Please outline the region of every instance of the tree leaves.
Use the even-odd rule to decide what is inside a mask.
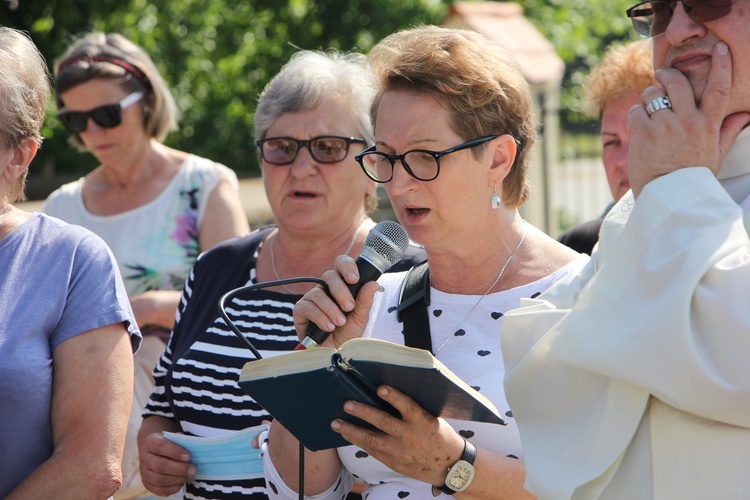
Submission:
[[[146,49],[172,89],[182,114],[180,129],[167,138],[168,145],[224,163],[243,175],[258,175],[257,156],[253,142],[253,116],[258,97],[265,85],[296,50],[303,49],[325,49],[354,50],[366,53],[380,39],[394,31],[421,24],[439,24],[450,4],[444,0],[246,0],[239,2],[212,0],[48,0],[42,2],[20,0],[17,11],[0,4],[0,24],[27,30],[50,64],[66,49],[76,35],[95,30],[120,33]],[[605,47],[614,41],[634,38],[631,27],[623,12],[634,0],[523,0],[523,4],[527,16],[552,43],[567,65],[562,97],[563,125],[586,122],[580,114],[580,83],[591,65],[597,63]],[[53,104],[49,111],[44,133],[46,140],[30,176],[41,170],[58,173],[86,172],[97,163],[92,156],[75,151],[67,143],[67,135],[57,121]]]

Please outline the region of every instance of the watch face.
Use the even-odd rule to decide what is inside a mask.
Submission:
[[[467,488],[472,480],[475,472],[473,466],[466,461],[460,460],[452,467],[447,476],[446,481],[446,485],[454,491],[461,491]]]

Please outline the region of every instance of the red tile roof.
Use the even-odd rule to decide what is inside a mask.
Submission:
[[[522,6],[516,3],[487,1],[474,3],[464,2],[457,2],[452,5],[442,25],[454,28],[469,28],[480,33],[504,46],[518,62],[525,77],[531,84],[541,84],[546,83],[559,84],[562,80],[564,69],[564,63],[556,53],[552,44],[524,17]]]

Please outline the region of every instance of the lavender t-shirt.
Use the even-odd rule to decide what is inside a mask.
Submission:
[[[101,239],[89,231],[41,214],[35,214],[0,242],[0,472],[0,499],[51,456],[53,446],[50,416],[53,372],[52,353],[59,344],[72,337],[98,327],[124,322],[129,330],[134,352],[140,343],[140,337],[117,266],[108,248]],[[93,393],[91,397],[104,397]]]

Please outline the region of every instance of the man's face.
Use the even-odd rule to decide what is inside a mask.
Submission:
[[[719,19],[701,24],[693,21],[686,13],[682,2],[675,2],[674,13],[665,32],[653,38],[655,69],[672,67],[681,71],[689,79],[698,103],[709,79],[713,49],[718,42],[723,41],[729,48],[732,59],[732,92],[728,114],[741,111],[750,111],[750,0],[735,0],[730,13]]]
[[[640,94],[634,93],[623,97],[609,100],[603,107],[600,123],[600,134],[602,145],[602,160],[610,189],[615,201],[617,201],[631,188],[627,172],[627,160],[631,133],[628,122],[628,113],[631,107],[640,104]]]

